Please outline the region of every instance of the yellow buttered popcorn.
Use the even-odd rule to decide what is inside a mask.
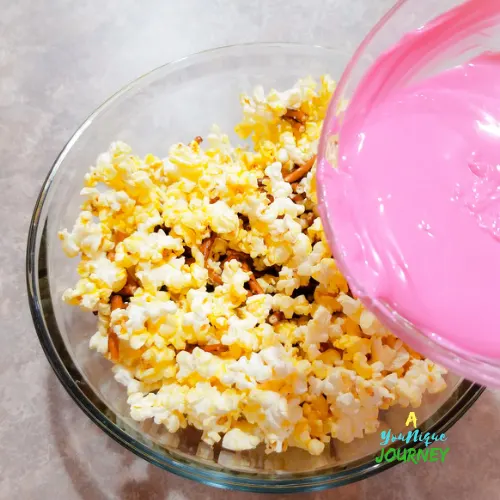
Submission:
[[[78,283],[63,293],[63,300],[97,314],[97,329],[89,345],[112,361],[115,378],[126,387],[132,418],[140,422],[150,418],[172,433],[191,425],[200,430],[205,443],[236,451],[249,450],[263,444],[267,452],[283,452],[289,447],[298,447],[319,456],[332,438],[347,442],[378,430],[379,412],[394,405],[419,406],[425,392],[433,393],[445,389],[444,369],[423,358],[394,336],[353,296],[328,247],[316,208],[315,161],[322,122],[335,85],[327,75],[318,82],[307,77],[285,92],[257,88],[253,95],[241,96],[243,119],[235,129],[242,138],[253,140],[253,148],[235,146],[216,126],[205,138],[172,145],[165,160],[152,155],[140,159],[126,143],[114,142],[85,176],[81,211],[72,230],[63,229],[59,234],[64,250],[69,257],[80,256]]]

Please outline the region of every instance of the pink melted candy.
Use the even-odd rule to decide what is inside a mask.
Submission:
[[[433,46],[434,52],[452,36],[474,29],[499,10],[496,2],[472,1],[437,20],[433,24],[405,37],[400,44],[377,61],[358,89],[345,114],[340,128],[336,170],[325,162],[318,167],[318,185],[323,219],[331,221],[337,247],[355,293],[387,304],[421,331],[444,345],[489,358],[500,359],[500,55],[485,54],[469,62],[402,88],[398,86],[406,71],[422,65]],[[476,19],[469,25],[459,21],[464,9],[478,9]]]

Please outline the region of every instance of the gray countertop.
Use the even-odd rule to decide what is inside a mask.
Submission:
[[[248,0],[150,0],[141,2],[130,0],[53,0],[49,2],[0,0],[0,155],[1,231],[4,236],[0,243],[0,329],[3,347],[0,352],[0,498],[22,499],[206,499],[219,498],[222,492],[176,477],[140,460],[107,437],[75,406],[56,379],[44,357],[33,328],[26,298],[24,271],[25,245],[31,212],[41,184],[58,152],[85,116],[114,91],[141,74],[165,62],[196,51],[232,43],[281,40],[332,45],[327,16],[341,16],[345,19],[337,36],[354,31],[359,41],[373,22],[393,3],[389,0]],[[369,500],[454,498],[500,499],[500,393],[488,392],[448,434],[450,451],[445,464],[402,464],[373,478],[332,491],[301,496],[308,499]],[[251,498],[248,493],[223,493],[229,499]]]

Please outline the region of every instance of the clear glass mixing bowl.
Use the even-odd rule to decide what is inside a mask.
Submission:
[[[335,138],[330,132],[334,130],[336,136],[342,128],[342,111],[352,98],[359,84],[378,58],[396,45],[404,35],[428,24],[442,14],[466,2],[462,0],[442,0],[438,2],[406,0],[400,0],[376,25],[357,50],[340,79],[326,117],[319,149],[319,166],[325,157],[324,168],[330,168],[335,162],[336,151]],[[444,70],[469,61],[480,54],[490,51],[497,52],[500,42],[500,9],[497,3],[486,0],[480,0],[465,12],[467,20],[478,23],[477,29],[472,30],[466,22],[454,24],[432,43],[421,43],[417,54],[412,53],[412,66],[406,65],[405,53],[397,53],[388,58],[382,69],[392,76],[377,87],[377,96],[383,95],[385,89],[395,86],[404,87]],[[426,336],[384,302],[366,298],[364,302],[393,332],[418,351],[455,372],[469,379],[493,388],[500,388],[500,360],[474,356],[441,339],[437,335]],[[326,210],[328,196],[321,181],[322,173],[318,174],[318,196],[325,232],[340,269],[355,289],[363,291],[363,283],[358,282],[345,263],[335,241],[335,216]]]
[[[337,78],[347,62],[349,54],[319,47],[284,44],[258,44],[228,47],[201,53],[161,67],[132,83],[106,102],[79,128],[58,157],[48,176],[36,205],[30,230],[27,254],[27,276],[30,305],[38,336],[49,361],[66,390],[89,417],[109,435],[125,447],[154,464],[176,474],[214,486],[258,492],[291,492],[323,489],[359,480],[387,468],[393,464],[376,464],[374,459],[379,449],[379,433],[349,444],[335,442],[318,458],[298,450],[290,450],[281,455],[265,455],[262,449],[240,453],[210,448],[199,441],[199,433],[192,429],[171,435],[162,427],[150,423],[140,424],[130,419],[125,390],[113,379],[110,363],[88,348],[89,337],[95,332],[95,316],[62,303],[61,292],[76,281],[76,262],[63,255],[57,233],[60,228],[72,226],[81,202],[79,194],[84,174],[100,152],[106,150],[110,142],[119,139],[126,141],[141,155],[152,151],[159,156],[166,155],[171,144],[205,134],[214,121],[229,133],[240,118],[239,94],[261,84],[267,87],[288,88],[299,78],[309,73],[316,78],[327,71]],[[479,387],[450,374],[446,392],[428,396],[417,412],[422,431],[443,432],[461,417],[483,390]],[[381,430],[391,427],[395,433],[403,429],[408,410],[395,408],[382,414]]]

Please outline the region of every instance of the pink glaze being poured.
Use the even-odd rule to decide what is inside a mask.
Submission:
[[[500,360],[500,55],[485,53],[467,63],[416,81],[411,80],[424,66],[445,56],[455,43],[497,21],[500,11],[500,2],[489,0],[470,0],[415,32],[406,35],[399,44],[379,58],[362,80],[341,119],[329,124],[330,141],[334,138],[338,145],[334,167],[323,157],[318,167],[317,178],[320,209],[327,234],[334,237],[336,254],[354,292],[369,304],[375,302],[386,304],[427,336],[458,351]]]

